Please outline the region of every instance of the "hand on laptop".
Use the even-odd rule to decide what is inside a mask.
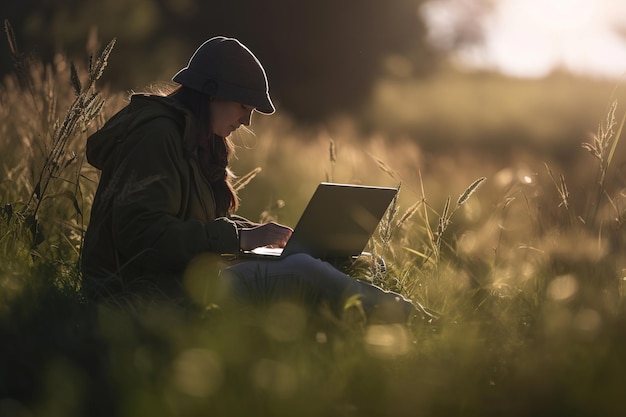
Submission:
[[[251,250],[258,247],[268,246],[269,247],[284,247],[291,236],[293,230],[286,226],[271,221],[270,223],[262,224],[258,226],[240,229],[240,249],[245,250]]]

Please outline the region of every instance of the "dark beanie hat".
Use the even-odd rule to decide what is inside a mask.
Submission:
[[[251,51],[236,39],[219,36],[212,38],[204,42],[193,54],[187,66],[174,75],[172,80],[187,87],[217,98],[233,101],[255,107],[257,111],[266,114],[272,114],[276,110],[269,96],[269,89],[266,74],[261,64]]]

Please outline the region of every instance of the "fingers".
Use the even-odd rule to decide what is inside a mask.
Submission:
[[[289,227],[272,222],[249,228],[240,229],[240,242],[242,249],[246,250],[261,246],[284,247],[291,236],[293,231]]]
[[[266,228],[267,232],[265,236],[268,240],[268,244],[272,246],[279,247],[284,247],[292,234],[292,229],[286,226],[275,223],[269,223],[262,226],[262,227]]]

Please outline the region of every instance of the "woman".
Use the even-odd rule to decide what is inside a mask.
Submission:
[[[228,137],[237,127],[249,125],[253,111],[271,115],[275,111],[269,92],[265,71],[251,51],[234,38],[216,37],[208,40],[197,49],[186,66],[172,78],[181,85],[169,95],[133,95],[129,104],[87,140],[87,160],[102,172],[85,238],[82,261],[85,293],[90,298],[115,297],[141,294],[162,295],[170,299],[186,299],[180,279],[193,258],[206,253],[231,254],[261,246],[283,247],[293,232],[290,228],[276,223],[256,224],[233,215],[239,205],[228,166],[233,150]],[[287,297],[297,298],[313,310],[326,302],[338,315],[347,297],[358,295],[367,315],[385,305],[385,310],[399,312],[393,320],[404,321],[413,306],[399,295],[353,279],[324,262],[303,254],[296,254],[281,260],[241,262],[225,268],[220,274],[233,298],[255,303]]]

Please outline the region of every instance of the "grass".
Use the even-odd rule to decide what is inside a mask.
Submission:
[[[262,310],[230,310],[206,301],[195,309],[184,309],[150,300],[127,305],[94,305],[80,298],[80,275],[76,268],[98,174],[83,161],[85,137],[125,103],[124,94],[108,91],[97,83],[113,45],[90,58],[82,68],[60,54],[51,66],[24,57],[11,37],[16,62],[24,64],[3,84],[0,99],[1,165],[0,206],[0,415],[46,416],[103,415],[136,416],[255,415],[354,416],[621,415],[625,372],[624,245],[624,193],[620,175],[621,135],[624,110],[611,104],[590,141],[569,144],[582,154],[574,163],[564,164],[544,153],[521,153],[499,160],[494,153],[466,148],[466,153],[431,150],[414,138],[361,132],[348,120],[340,120],[323,130],[303,129],[282,116],[254,120],[255,135],[243,132],[234,137],[240,148],[234,169],[241,174],[242,215],[294,223],[317,182],[324,180],[401,186],[401,191],[369,247],[386,260],[387,268],[367,264],[377,285],[400,291],[424,307],[426,313],[405,326],[367,325],[348,303],[342,318],[323,313],[310,318],[295,304],[278,304]],[[184,281],[193,299],[201,302],[205,283],[197,274],[217,268],[210,257],[197,262]],[[552,100],[570,109],[569,96],[560,101],[558,93]],[[499,122],[496,105],[484,111]]]

